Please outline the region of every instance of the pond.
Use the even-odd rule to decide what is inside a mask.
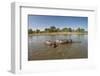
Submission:
[[[39,35],[35,36],[37,35],[29,36],[28,39],[28,59],[29,61],[34,60],[45,60],[60,59],[75,59],[84,58],[88,58],[88,35],[83,35],[85,34],[79,35],[81,34],[75,35],[76,34],[72,35],[73,34],[69,35]],[[62,44],[55,48],[50,46],[45,45],[45,41],[49,40],[54,41],[58,39],[63,39],[61,40],[65,39],[63,40],[68,39],[73,39],[71,40],[77,42],[75,43]]]

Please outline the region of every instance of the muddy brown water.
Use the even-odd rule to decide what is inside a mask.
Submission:
[[[72,35],[47,35],[33,36],[29,36],[28,39],[28,59],[29,61],[34,60],[45,60],[60,59],[75,59],[84,58],[88,58],[88,35],[82,35],[84,34],[80,35],[75,35],[76,34]],[[50,46],[45,45],[44,42],[47,40],[55,41],[57,39],[72,39],[74,41],[80,41],[80,43],[75,42],[77,43],[75,43],[63,44],[59,45],[55,48]]]

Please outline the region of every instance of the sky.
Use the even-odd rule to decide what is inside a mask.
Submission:
[[[69,28],[70,27],[74,29],[77,29],[78,27],[83,28],[87,31],[88,27],[88,17],[84,17],[72,16],[54,16],[40,15],[28,15],[28,28],[30,28],[34,30],[39,29],[42,31],[46,28],[49,28],[51,26],[55,26],[56,28],[60,28],[60,29],[68,27],[66,28]]]

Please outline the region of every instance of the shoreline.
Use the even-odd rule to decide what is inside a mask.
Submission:
[[[81,32],[55,32],[51,33],[39,33],[27,34],[30,36],[39,35],[37,36],[44,35],[87,35],[89,33],[85,32],[83,33]]]

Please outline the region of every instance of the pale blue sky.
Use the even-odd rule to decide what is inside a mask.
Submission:
[[[75,29],[79,27],[82,28],[84,28],[86,31],[88,27],[88,17],[84,17],[72,16],[54,16],[40,15],[28,15],[28,24],[29,28],[33,28],[31,29],[36,30],[37,29],[44,30],[44,28],[49,28],[50,26],[54,26],[61,29],[67,27],[69,28],[70,27]]]

